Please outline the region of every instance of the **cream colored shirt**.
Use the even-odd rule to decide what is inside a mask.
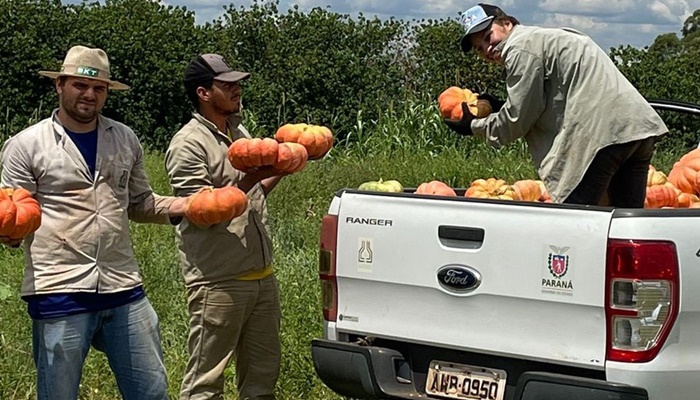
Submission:
[[[2,187],[23,187],[33,194],[41,206],[42,220],[40,228],[25,239],[25,274],[22,295],[53,293],[86,292],[112,293],[133,288],[143,284],[130,240],[129,219],[140,222],[169,224],[168,209],[174,198],[155,195],[149,184],[144,167],[144,154],[138,139],[130,127],[102,116],[98,120],[98,138],[94,179],[82,155],[56,118],[56,110],[52,116],[22,131],[5,142],[2,151]]]
[[[516,25],[507,38],[499,44],[504,62],[508,98],[502,109],[483,119],[476,119],[471,124],[474,135],[486,138],[486,142],[496,147],[508,144],[519,138],[525,138],[538,173],[556,203],[565,200],[578,184],[598,151],[609,145],[633,141],[667,133],[668,129],[659,116],[642,96],[619,71],[610,59],[588,36],[571,29],[555,29]]]
[[[261,271],[272,262],[273,255],[271,238],[267,222],[266,200],[262,187],[258,182],[248,193],[249,205],[244,214],[232,220],[213,225],[203,229],[191,224],[185,218],[177,227],[178,244],[184,280],[187,286],[225,282],[255,271]],[[218,130],[216,126],[198,113],[194,113],[193,118],[174,135],[165,156],[165,163],[174,193],[178,196],[186,196],[194,193],[204,186],[222,187],[234,185],[246,175],[232,166],[227,157],[229,147],[235,139],[250,136],[241,123],[240,117],[232,116],[228,122],[230,136]]]

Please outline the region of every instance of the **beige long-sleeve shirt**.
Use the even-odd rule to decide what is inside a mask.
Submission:
[[[258,183],[248,193],[249,204],[247,209],[242,215],[231,220],[203,228],[190,224],[185,218],[177,227],[181,265],[186,286],[226,282],[241,276],[259,271],[271,264],[273,258],[272,243],[267,221],[266,201],[262,186]],[[232,166],[227,157],[228,148],[236,138],[251,137],[241,124],[241,118],[235,115],[228,119],[228,128],[230,136],[218,130],[216,126],[198,113],[194,113],[193,118],[174,135],[165,156],[165,163],[174,192],[178,196],[191,195],[204,186],[222,187],[234,185],[246,175]]]
[[[475,120],[470,124],[475,135],[484,137],[489,144],[496,147],[510,143],[521,137],[525,139],[538,172],[555,202],[564,201],[578,184],[598,151],[607,146],[661,135],[669,131],[662,120],[643,97],[619,71],[611,60],[588,36],[571,29],[554,29],[517,25],[499,45],[504,62],[508,99],[501,110],[485,118]]]
[[[55,110],[52,116],[28,128],[4,142],[1,156],[2,168],[2,187],[22,187],[30,191],[41,205],[42,223],[37,231],[25,239],[25,273],[22,295],[81,292],[115,293],[142,285],[138,264],[134,256],[129,233],[129,221],[169,224],[168,209],[174,198],[155,195],[149,184],[144,167],[143,150],[135,133],[125,125],[105,117],[99,116],[96,165],[94,179],[80,152],[57,119]]]

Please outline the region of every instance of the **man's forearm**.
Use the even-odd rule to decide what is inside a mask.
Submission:
[[[280,179],[284,176],[282,172],[269,167],[262,167],[248,173],[235,185],[241,190],[247,194],[258,182],[260,182],[266,195],[276,186]]]

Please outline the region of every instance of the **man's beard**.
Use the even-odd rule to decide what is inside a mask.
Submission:
[[[239,113],[241,109],[241,105],[240,101],[235,105],[230,106],[223,108],[225,107],[217,106],[215,107],[218,113],[228,115],[234,114],[238,114]]]
[[[88,123],[93,121],[97,117],[101,110],[98,110],[96,105],[94,105],[92,110],[88,111],[83,111],[79,109],[80,105],[76,102],[72,104],[66,99],[62,100],[64,112],[70,117],[76,121],[82,123]]]

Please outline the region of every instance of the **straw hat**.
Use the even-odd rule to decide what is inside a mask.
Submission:
[[[126,90],[130,87],[117,81],[110,80],[110,68],[107,54],[101,49],[94,49],[83,46],[73,46],[67,53],[62,66],[60,72],[50,71],[39,71],[40,75],[55,79],[61,76],[68,76],[79,77],[98,80],[108,83],[110,89],[117,90]]]

